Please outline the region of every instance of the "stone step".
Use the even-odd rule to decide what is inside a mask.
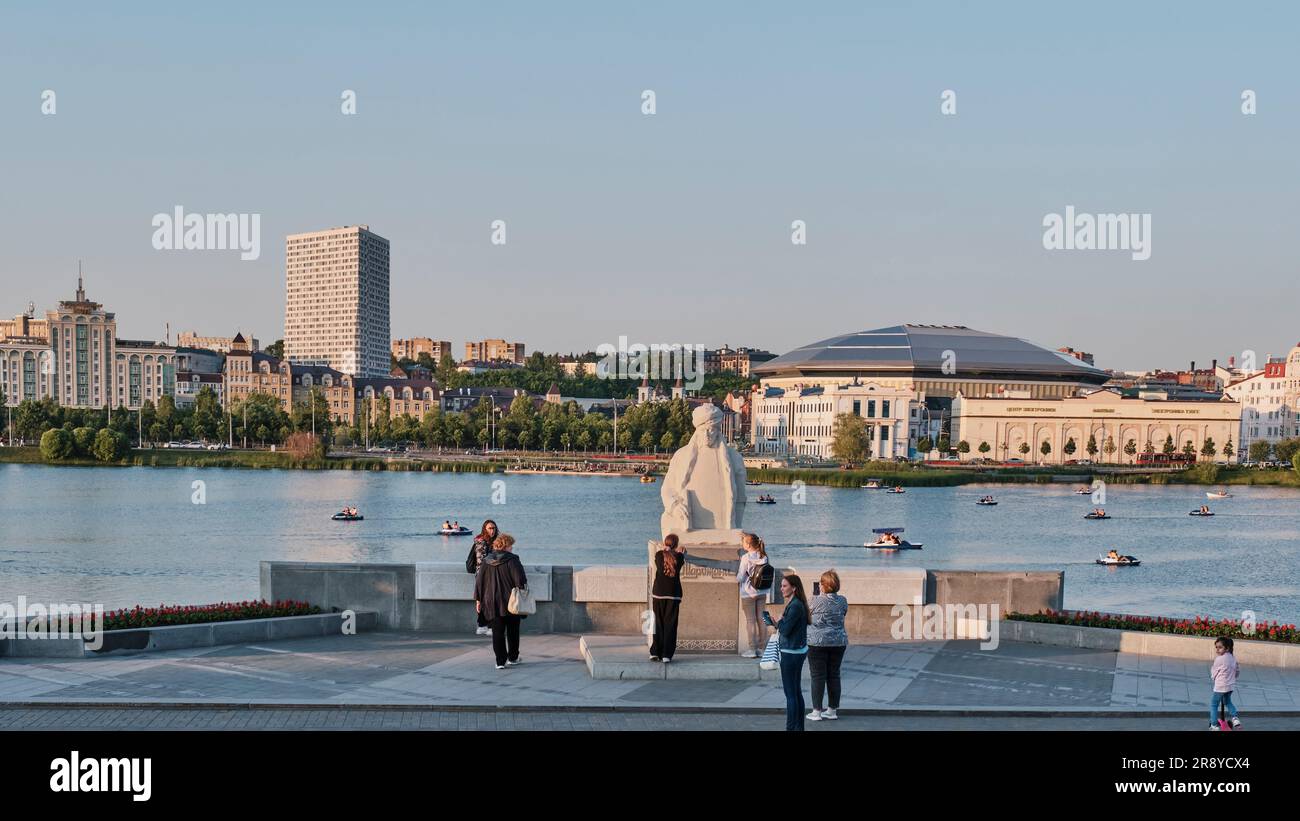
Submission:
[[[585,635],[580,638],[580,650],[592,678],[599,680],[683,680],[780,681],[780,670],[761,670],[757,660],[729,654],[677,654],[669,664],[650,661],[646,637],[642,635]]]

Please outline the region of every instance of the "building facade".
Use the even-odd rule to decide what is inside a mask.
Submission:
[[[508,342],[503,339],[487,339],[477,342],[466,342],[464,359],[485,362],[509,362],[520,365],[524,364],[526,359],[524,344],[519,342]]]
[[[176,384],[176,349],[171,346],[154,342],[134,340],[116,340],[114,356],[114,383],[116,392],[112,402],[112,407],[125,407],[131,410],[139,409],[146,402],[156,405],[163,396],[174,396]]]
[[[28,399],[37,401],[53,397],[53,354],[46,338],[12,336],[0,341],[0,391],[4,396],[5,404],[15,406]]]
[[[1239,456],[1246,458],[1253,443],[1263,441],[1275,446],[1281,440],[1300,436],[1300,346],[1296,346],[1286,357],[1269,357],[1262,371],[1227,385],[1224,389],[1224,394],[1239,403],[1242,409],[1239,436]]]
[[[1054,465],[1081,459],[1110,463],[1134,464],[1148,448],[1160,453],[1170,436],[1178,453],[1190,442],[1198,460],[1236,461],[1235,444],[1240,426],[1241,405],[1234,401],[1167,399],[1164,394],[1151,392],[1129,397],[1114,389],[1101,389],[1083,396],[1054,399],[1028,398],[955,398],[952,403],[951,441],[954,445],[965,440],[970,452],[960,455],[963,460],[984,457],[1004,461],[1011,458]],[[1201,456],[1201,450],[1207,441],[1213,442],[1214,456]],[[1096,455],[1086,452],[1089,438],[1096,444]],[[1222,449],[1232,442],[1232,452],[1225,456]],[[1049,453],[1042,454],[1042,443],[1048,443]],[[988,451],[979,451],[982,443],[990,445]]]
[[[325,366],[360,377],[382,377],[388,375],[390,362],[389,242],[362,225],[291,235],[286,239],[286,304],[284,346],[285,358],[296,364]]]
[[[917,422],[923,398],[912,389],[869,382],[834,386],[818,385],[786,388],[770,387],[755,394],[751,415],[751,444],[755,454],[784,457],[801,457],[824,460],[832,460],[835,418],[843,413],[865,419],[867,432],[867,459],[908,458],[914,454]]]
[[[428,354],[435,364],[440,363],[444,356],[452,356],[450,341],[425,338],[396,339],[391,342],[391,355],[399,360],[407,359],[412,360],[417,360],[421,354]]]
[[[228,353],[232,348],[234,337],[203,336],[194,331],[178,333],[177,348],[189,348],[207,350],[222,353]],[[255,351],[260,348],[259,339],[251,337],[246,337]]]

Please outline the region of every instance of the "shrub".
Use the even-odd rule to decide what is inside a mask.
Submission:
[[[40,442],[40,450],[44,459],[51,461],[66,459],[75,454],[75,441],[72,433],[61,428],[47,430],[42,436]]]
[[[1009,613],[1006,618],[1011,620],[1183,635],[1300,643],[1300,633],[1294,624],[1264,621],[1255,623],[1250,633],[1242,621],[1229,619],[1217,620],[1202,616],[1186,619],[1162,617],[1108,614],[1095,611],[1056,611],[1048,609],[1033,614]]]
[[[91,457],[96,431],[88,427],[78,427],[71,432],[74,440],[76,453],[78,456]]]
[[[127,452],[129,448],[128,441],[124,434],[107,429],[102,429],[95,435],[93,447],[93,454],[96,459],[103,462],[116,461],[121,459]]]
[[[313,435],[307,432],[297,432],[288,437],[281,449],[296,459],[302,460],[313,459],[324,459],[327,452],[327,446],[324,437]]]
[[[233,603],[222,602],[215,604],[191,606],[161,605],[155,608],[136,607],[104,613],[104,630],[116,630],[254,619],[319,614],[321,609],[306,602],[289,600],[272,602],[258,600]]]

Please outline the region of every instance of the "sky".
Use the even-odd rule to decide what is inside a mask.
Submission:
[[[285,234],[363,223],[391,242],[391,334],[463,341],[502,336],[548,352],[584,351],[617,341],[756,346],[778,353],[837,334],[909,322],[959,325],[1092,352],[1101,368],[1175,368],[1250,352],[1281,354],[1300,341],[1300,281],[1293,239],[1300,164],[1300,9],[1293,4],[1134,3],[531,3],[6,3],[0,14],[0,317],[71,298],[80,259],[89,296],[117,314],[119,337],[161,339],[166,326],[215,336],[250,331],[266,344],[283,335]],[[154,249],[152,217],[179,206],[187,212],[260,214],[261,257],[242,261],[237,251]],[[1044,216],[1076,212],[1150,214],[1151,258],[1140,262],[1123,250],[1046,250]],[[506,222],[506,244],[492,244],[492,221]],[[341,113],[343,91],[356,92],[356,114]],[[793,221],[805,223],[807,244],[791,243]],[[955,92],[956,114],[941,113],[944,91]],[[1256,114],[1242,113],[1244,90],[1255,92]],[[42,113],[43,91],[54,90],[55,114]],[[643,114],[643,90],[655,92],[655,114]]]

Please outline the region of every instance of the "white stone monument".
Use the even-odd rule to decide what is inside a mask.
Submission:
[[[714,405],[701,405],[692,412],[695,430],[688,444],[674,453],[661,486],[664,511],[661,517],[661,537],[675,532],[683,545],[703,544],[739,545],[745,503],[746,471],[743,460],[737,450],[723,441],[721,426],[722,412]]]

